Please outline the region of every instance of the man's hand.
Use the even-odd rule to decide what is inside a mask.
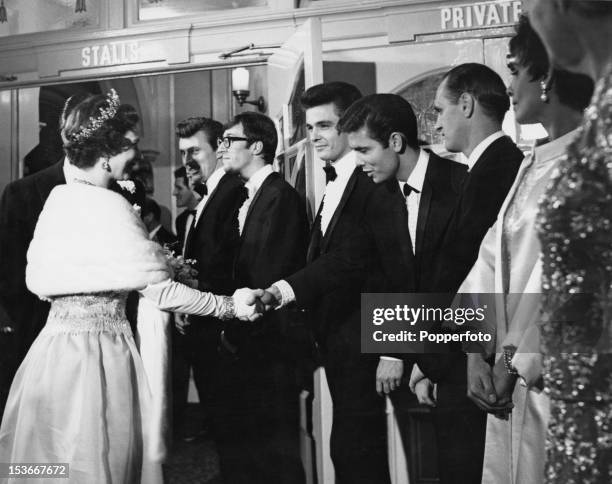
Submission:
[[[475,353],[467,353],[467,375],[468,397],[480,408],[490,413],[497,413],[501,411],[509,411],[512,407],[512,403],[508,401],[498,400],[493,381],[493,377],[491,369],[487,362],[483,358],[481,354]]]
[[[394,360],[380,359],[377,369],[376,378],[376,390],[379,395],[388,394],[400,386],[404,369],[404,364],[402,360]]]
[[[175,313],[175,319],[174,317],[175,325],[175,326],[177,330],[181,335],[185,335],[186,333],[186,328],[191,324],[188,319],[186,314],[179,313]]]
[[[433,407],[437,406],[436,405],[436,399],[434,394],[434,390],[435,386],[428,378],[423,378],[417,382],[414,388],[414,392],[418,399],[419,403]]]
[[[260,299],[262,303],[265,307],[265,310],[268,311],[281,304],[282,296],[280,291],[274,284],[265,290],[264,294]]]

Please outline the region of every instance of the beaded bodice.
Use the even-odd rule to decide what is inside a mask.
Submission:
[[[131,330],[125,314],[127,292],[105,292],[94,294],[72,295],[57,297],[52,300],[50,311],[45,329],[46,332],[114,332],[131,334]]]
[[[538,222],[538,231],[542,246],[543,274],[542,288],[543,292],[542,337],[546,387],[553,397],[582,401],[598,401],[609,398],[612,385],[612,366],[610,334],[612,299],[612,77],[608,75],[598,83],[592,104],[586,111],[583,125],[574,142],[568,146],[568,157],[560,163],[558,170],[541,201]]]

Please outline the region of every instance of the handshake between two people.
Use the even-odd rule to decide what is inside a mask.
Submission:
[[[266,290],[262,289],[240,288],[235,291],[232,297],[235,305],[235,314],[236,318],[245,321],[255,321],[261,317],[264,313],[271,310],[280,305],[281,301],[281,296],[280,292],[274,285]]]

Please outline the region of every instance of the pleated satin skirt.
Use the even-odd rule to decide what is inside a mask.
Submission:
[[[18,371],[12,384],[0,430],[0,462],[53,464],[64,463],[69,464],[69,480],[64,482],[88,484],[152,484],[162,481],[161,464],[150,455],[150,435],[151,395],[141,359],[125,314],[126,294],[107,293],[94,295],[65,296],[54,300],[46,325],[33,344]],[[0,479],[2,483],[47,483],[48,479],[33,478],[29,479]]]

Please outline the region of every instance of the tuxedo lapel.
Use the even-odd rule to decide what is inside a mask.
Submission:
[[[214,190],[210,193],[201,213],[196,226],[199,225],[200,221],[204,216],[207,210],[210,206],[215,196],[218,192],[220,188],[225,182],[230,175],[224,174],[219,181],[217,185]]]
[[[412,243],[408,226],[408,214],[405,197],[400,191],[397,181],[393,179],[392,183],[389,183],[387,193],[392,200],[393,214],[392,219],[394,236],[391,240],[397,240],[399,244],[398,248],[401,253],[405,267],[411,268],[414,267],[414,255],[412,249]]]
[[[244,236],[247,231],[247,229],[251,215],[254,209],[262,197],[265,198],[266,187],[273,182],[276,178],[280,176],[275,171],[268,176],[266,178],[262,184],[253,197],[253,199],[250,204],[246,215],[242,234],[244,239]]]
[[[342,213],[343,209],[355,186],[357,179],[359,167],[356,167],[348,181],[339,203],[331,219],[321,243],[321,252],[324,252],[327,245],[328,244],[334,229]]]
[[[318,255],[321,244],[322,237],[321,224],[321,214],[323,206],[323,203],[321,203],[318,210],[311,229],[310,234],[309,243],[307,251],[307,259],[306,259],[308,263],[312,262]]]
[[[421,255],[423,248],[424,241],[429,215],[432,196],[432,187],[426,176],[424,182],[419,204],[416,232],[415,250],[416,260],[420,263],[421,259]]]

